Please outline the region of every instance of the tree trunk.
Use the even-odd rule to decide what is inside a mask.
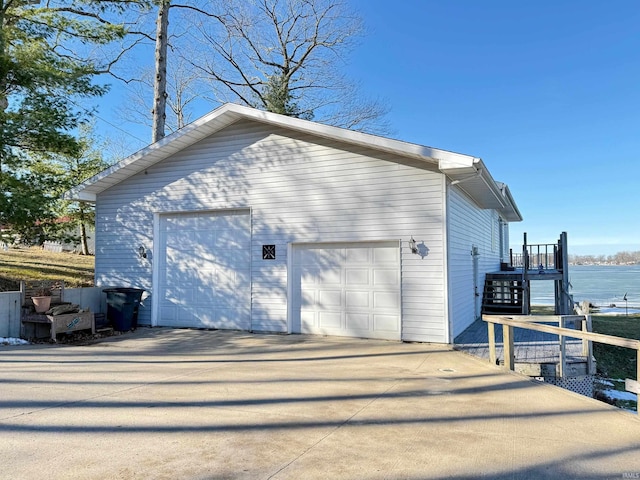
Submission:
[[[80,201],[79,210],[79,217],[80,237],[81,255],[89,255],[88,242],[86,230],[86,218],[84,204]]]
[[[86,231],[86,227],[84,221],[80,223],[81,248],[81,251],[82,255],[88,255],[89,253],[87,236]]]
[[[155,58],[154,104],[153,111],[153,119],[152,142],[154,143],[161,139],[165,136],[166,106],[166,77],[168,30],[168,18],[169,14],[170,0],[160,0],[158,8],[156,41]]]

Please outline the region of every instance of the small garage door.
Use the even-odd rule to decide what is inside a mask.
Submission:
[[[372,243],[294,245],[292,253],[292,332],[302,333],[397,340],[401,338],[400,252],[398,242]]]
[[[191,214],[181,214],[161,215],[159,224],[158,279],[158,325],[165,326],[250,330],[250,217],[247,211],[226,211]]]

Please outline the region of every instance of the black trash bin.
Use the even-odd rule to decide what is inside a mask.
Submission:
[[[110,288],[102,290],[107,294],[107,319],[114,329],[120,331],[128,331],[137,327],[137,321],[139,305],[141,301],[142,294],[145,290],[136,288]]]

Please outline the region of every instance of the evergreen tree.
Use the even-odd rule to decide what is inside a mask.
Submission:
[[[97,1],[83,0],[62,0],[45,2],[44,6],[33,0],[0,0],[0,223],[23,233],[37,223],[45,221],[53,215],[48,201],[49,197],[42,188],[45,181],[31,167],[30,160],[34,155],[53,154],[76,156],[81,152],[82,146],[75,137],[74,130],[89,118],[90,113],[77,105],[80,99],[103,95],[108,88],[94,83],[95,75],[109,72],[114,60],[100,62],[91,56],[93,46],[107,44],[124,37],[128,32],[122,23],[110,21],[108,17],[121,15],[133,5],[144,9],[148,2],[131,0]]]
[[[110,164],[102,157],[103,146],[96,144],[96,137],[91,125],[83,125],[80,129],[80,134],[77,141],[80,147],[77,153],[69,154],[42,154],[31,157],[31,171],[38,179],[38,190],[47,199],[52,218],[25,226],[22,231],[22,235],[29,238],[55,240],[78,245],[82,254],[89,254],[87,239],[89,229],[95,222],[95,210],[93,205],[84,202],[70,201],[63,199],[64,193],[107,168]]]

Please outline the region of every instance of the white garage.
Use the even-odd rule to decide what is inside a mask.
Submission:
[[[71,191],[67,197],[96,204],[96,286],[144,288],[138,321],[140,325],[249,330],[255,332],[302,333],[397,340],[447,343],[476,319],[474,281],[482,281],[483,273],[497,271],[508,254],[508,222],[523,220],[506,184],[495,181],[481,158],[343,129],[228,103],[174,133],[119,162]]]
[[[247,210],[160,215],[158,219],[159,239],[157,274],[158,308],[157,325],[162,326],[250,330],[250,216]]]
[[[400,245],[398,241],[384,242],[317,244],[294,245],[292,249],[292,329],[294,333],[316,334],[398,340],[401,336]]]

